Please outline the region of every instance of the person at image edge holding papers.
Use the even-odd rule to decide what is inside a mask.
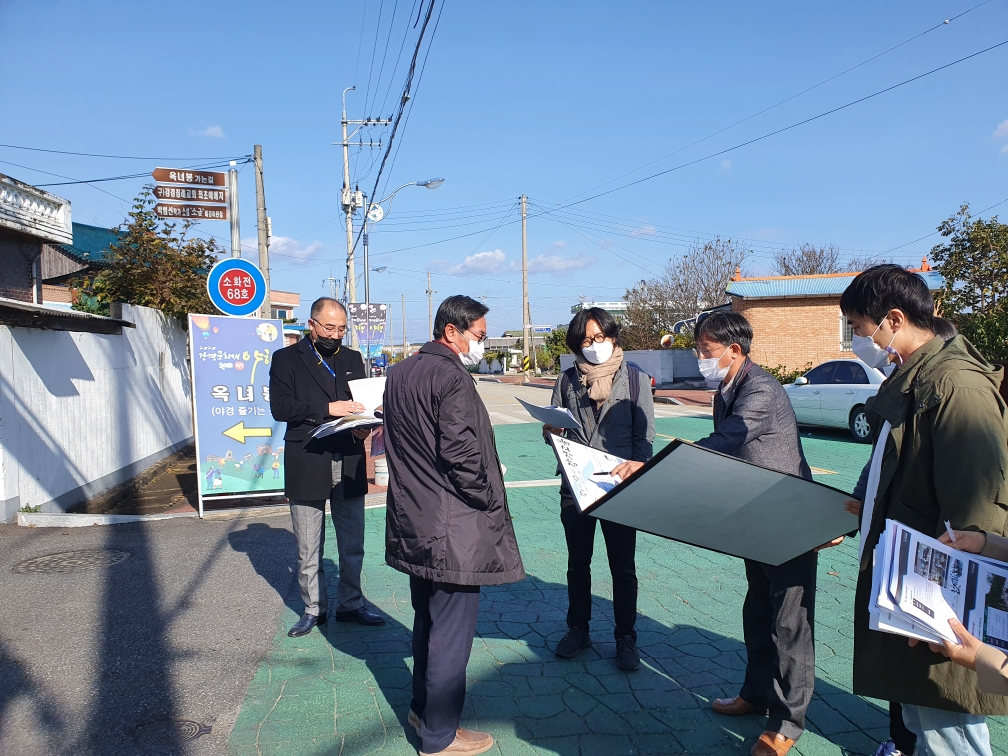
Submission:
[[[934,301],[922,277],[897,265],[879,265],[859,274],[841,296],[840,309],[851,322],[859,356],[885,352],[899,366],[866,405],[874,439],[871,467],[861,514],[860,570],[854,609],[854,694],[901,703],[906,727],[916,735],[920,756],[990,756],[991,750],[985,715],[1008,715],[1008,698],[981,691],[975,672],[935,656],[923,645],[909,646],[906,638],[869,629],[873,552],[889,518],[936,538],[945,532],[944,520],[961,530],[980,530],[1003,536],[1008,514],[1008,423],[1005,404],[998,392],[1002,370],[991,366],[961,334],[947,341],[933,333]]]
[[[422,740],[421,755],[473,756],[491,749],[495,742],[489,734],[459,728],[466,692],[466,670],[475,634],[481,586],[519,582],[525,575],[511,519],[490,417],[465,366],[478,365],[487,333],[486,306],[464,295],[445,298],[437,310],[433,332],[435,339],[389,370],[383,400],[385,439],[389,473],[386,514],[386,563],[409,576],[414,619],[412,642],[413,665],[413,696],[407,718]]]
[[[776,567],[745,559],[748,590],[743,606],[743,630],[748,662],[742,690],[736,698],[715,700],[711,707],[721,714],[738,715],[769,712],[766,728],[749,752],[754,756],[784,756],[804,732],[805,715],[813,693],[815,677],[814,631],[817,555],[813,550]],[[805,460],[791,403],[778,381],[748,358],[754,333],[748,321],[740,314],[719,312],[698,319],[694,331],[700,369],[710,387],[718,387],[714,399],[714,433],[696,444],[766,468],[812,480],[811,469]],[[623,478],[639,469],[640,464],[627,462],[616,469]],[[723,485],[722,481],[710,480],[709,487]]]
[[[578,312],[567,328],[566,345],[575,357],[575,365],[567,370],[555,384],[551,404],[571,411],[583,430],[567,429],[566,438],[596,448],[618,457],[644,463],[652,457],[655,430],[650,378],[635,366],[628,365],[618,343],[619,325],[612,315],[600,308],[592,307]],[[556,656],[569,659],[590,646],[589,623],[591,616],[591,563],[595,534],[596,518],[581,514],[567,485],[564,481],[560,490],[561,516],[568,549],[568,632],[555,649]],[[635,627],[637,608],[638,583],[635,566],[636,529],[603,519],[601,526],[612,576],[617,664],[623,670],[636,670],[640,666]],[[564,435],[564,430],[545,425],[543,432]]]
[[[273,354],[270,369],[270,409],[275,420],[288,423],[285,435],[285,493],[290,501],[292,526],[298,551],[298,580],[305,607],[303,616],[288,632],[293,637],[305,635],[316,625],[327,622],[327,596],[323,561],[325,500],[329,498],[339,554],[336,620],[372,626],[385,624],[385,619],[365,608],[360,579],[364,554],[364,501],[367,491],[366,454],[363,442],[370,430],[357,429],[305,443],[310,431],[327,421],[364,411],[364,406],[353,399],[347,382],[365,377],[361,354],[341,343],[347,329],[347,315],[339,301],[321,297],[311,305],[308,337]]]
[[[954,619],[949,621],[950,626],[962,643],[958,645],[943,639],[943,645],[929,644],[931,650],[950,658],[953,662],[976,672],[980,690],[986,693],[1008,696],[1008,657],[1004,650],[984,643],[970,634],[961,623]],[[941,542],[961,551],[973,553],[1004,562],[1008,562],[1008,538],[986,533],[982,531],[954,531],[956,541],[952,542],[947,533],[939,537]]]

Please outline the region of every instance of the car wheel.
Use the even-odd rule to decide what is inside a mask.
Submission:
[[[855,440],[864,443],[871,443],[871,427],[867,417],[865,407],[862,405],[854,408],[851,413],[849,423],[849,428],[851,433]]]

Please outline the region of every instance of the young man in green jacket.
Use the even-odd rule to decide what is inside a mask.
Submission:
[[[843,294],[839,306],[852,323],[858,355],[871,350],[898,366],[867,406],[875,443],[861,518],[860,569],[855,603],[854,694],[902,703],[906,726],[917,735],[920,756],[990,756],[991,750],[985,715],[1008,715],[1008,698],[980,692],[976,673],[930,652],[926,646],[910,647],[905,638],[868,629],[873,551],[888,519],[894,519],[935,538],[945,531],[945,519],[957,530],[979,530],[1004,535],[1008,510],[1008,413],[998,391],[1002,369],[991,366],[962,335],[947,342],[933,333],[934,302],[921,276],[896,265],[878,265],[858,275]]]

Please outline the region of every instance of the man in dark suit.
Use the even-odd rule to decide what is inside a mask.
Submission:
[[[326,421],[364,411],[364,406],[354,401],[347,382],[366,377],[361,353],[341,344],[347,330],[347,313],[339,302],[330,298],[321,298],[312,303],[308,337],[275,353],[270,367],[270,405],[274,419],[288,423],[285,435],[285,492],[290,502],[292,525],[298,549],[298,578],[305,611],[288,633],[292,638],[306,634],[316,625],[327,622],[327,599],[322,561],[324,542],[324,505],[329,498],[339,554],[336,621],[355,622],[364,625],[383,625],[386,620],[364,607],[360,578],[364,552],[364,499],[367,492],[366,457],[363,441],[369,432],[358,430],[336,434],[305,444],[306,438],[313,429]]]
[[[785,756],[804,731],[805,714],[812,696],[815,677],[813,629],[816,585],[817,555],[814,550],[775,567],[745,559],[748,590],[743,606],[743,629],[747,655],[746,677],[738,697],[715,700],[712,705],[716,712],[731,715],[770,712],[766,729],[751,749],[752,756]],[[780,383],[748,358],[753,334],[751,325],[738,313],[714,313],[696,323],[695,338],[702,375],[717,388],[714,401],[714,433],[696,444],[770,469],[812,480],[811,470],[804,457],[793,409]]]

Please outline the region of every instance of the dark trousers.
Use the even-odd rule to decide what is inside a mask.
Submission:
[[[466,688],[466,668],[471,652],[479,605],[479,586],[463,586],[440,583],[410,576],[411,600],[415,612],[412,643],[414,664],[413,673],[413,697],[411,708],[421,719],[420,735],[425,753],[435,753],[444,750],[453,742],[461,720]]]
[[[900,703],[894,702],[889,702],[890,722],[890,738],[894,743],[897,749],[903,753],[908,755],[913,753],[916,746],[917,736],[907,728],[903,718],[902,707]]]
[[[745,559],[748,590],[743,607],[743,628],[748,660],[745,679],[740,696],[759,710],[770,709],[767,729],[797,741],[804,729],[805,714],[813,693],[815,677],[814,634],[817,553],[809,552],[777,567]]]
[[[568,567],[567,576],[569,603],[567,622],[569,627],[579,627],[588,632],[592,605],[591,580],[591,564],[597,518],[581,514],[575,505],[561,508],[561,519],[565,532],[568,551]],[[601,525],[613,582],[613,601],[615,620],[615,638],[629,636],[636,640],[635,626],[637,606],[638,583],[635,568],[636,529],[602,519]]]

